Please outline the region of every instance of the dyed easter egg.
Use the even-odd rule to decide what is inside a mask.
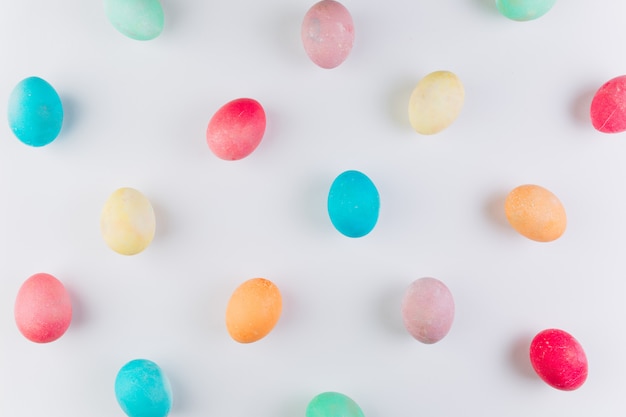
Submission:
[[[28,340],[39,343],[46,343],[54,341],[61,337],[69,327],[72,317],[72,308],[70,296],[63,284],[57,278],[45,273],[38,273],[27,279],[20,288],[15,302],[14,311],[15,320],[19,330]]]
[[[558,198],[550,191],[538,185],[522,185],[512,190],[505,199],[505,213],[508,220],[512,227],[522,235],[532,240],[543,242],[549,242],[557,239],[565,232],[567,221],[565,210]]]
[[[434,278],[425,277],[415,281],[408,287],[403,298],[401,309],[404,326],[411,335],[420,342],[428,344],[436,343],[446,336],[452,325],[455,312],[455,306],[453,296],[445,284]]]
[[[353,170],[342,172],[333,182],[329,191],[327,203],[328,214],[333,225],[343,235],[354,238],[366,235],[373,229],[377,222],[380,208],[379,194],[373,182],[363,173]]]
[[[163,29],[164,25],[164,12],[159,0],[104,0],[105,13],[108,19],[115,28],[121,33],[130,38],[141,41],[154,39],[159,36]]]
[[[137,359],[129,362],[120,369],[115,379],[115,396],[122,410],[130,417],[166,417],[170,411],[173,399],[170,383],[167,377],[156,363],[145,359]]]
[[[529,355],[532,366],[541,379],[551,386],[560,390],[570,391],[579,388],[586,381],[588,373],[588,362],[584,350],[578,341],[571,335],[563,330],[555,329],[548,329],[542,331],[535,336],[531,342]]]
[[[454,73],[447,71],[437,71],[427,75],[421,79],[411,94],[408,110],[410,124],[418,133],[426,135],[435,134],[450,126],[458,117],[462,109],[465,95],[464,88],[460,80]]]
[[[335,68],[346,60],[352,48],[355,36],[353,20],[348,10],[339,2],[332,0],[322,0],[311,7],[306,14],[301,27],[301,36],[305,52],[314,63],[323,68],[328,69]]]
[[[255,278],[244,282],[233,293],[228,303],[226,313],[226,327],[231,337],[236,341],[242,343],[250,343],[258,341],[270,333],[277,323],[280,317],[282,309],[282,298],[278,288],[273,282],[263,278]]]
[[[17,138],[28,146],[39,147],[47,145],[57,137],[61,130],[64,116],[63,107],[59,96],[53,87],[46,81],[38,77],[29,77],[19,82],[10,95],[8,106],[8,114],[9,126]]]
[[[600,87],[593,97],[590,110],[591,121],[594,128],[603,133],[617,133],[626,131],[626,74],[610,80]]]
[[[324,392],[314,397],[309,403],[306,408],[305,417],[365,417],[361,409],[355,401],[343,394],[335,392]]]
[[[213,153],[218,157],[225,160],[239,160],[249,155],[257,148],[263,137],[266,126],[266,117],[263,107],[255,100],[248,98],[240,98],[227,103],[215,113],[209,122],[206,133],[207,144]]]
[[[154,238],[156,226],[155,215],[150,201],[140,192],[132,188],[120,188],[109,197],[104,206],[101,216],[101,233],[108,246],[116,252],[125,255],[133,255],[145,250]]]
[[[521,21],[526,21],[536,19],[544,15],[553,7],[557,0],[496,0],[496,5],[501,14],[512,20]]]

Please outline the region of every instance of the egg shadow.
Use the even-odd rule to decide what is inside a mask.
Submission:
[[[485,215],[490,222],[494,224],[499,228],[509,230],[510,226],[508,221],[506,217],[504,206],[507,194],[501,192],[493,195],[487,200],[484,206],[483,210]]]
[[[83,301],[74,290],[70,287],[68,287],[67,290],[70,297],[72,310],[72,315],[70,329],[78,327],[79,328],[87,321],[86,319],[87,313]]]
[[[61,98],[63,109],[63,120],[62,129],[58,138],[62,140],[65,136],[69,136],[77,123],[75,122],[80,119],[80,106],[77,101],[73,96],[64,96]]]
[[[390,119],[396,126],[405,130],[411,126],[408,117],[408,107],[411,94],[418,82],[414,78],[408,79],[398,83],[390,89],[387,101],[387,108],[388,116]]]
[[[489,11],[493,14],[499,14],[498,9],[497,9],[495,0],[472,0],[473,2],[481,8],[487,11]]]
[[[537,380],[537,375],[534,370],[530,361],[529,350],[532,336],[528,335],[523,335],[514,340],[509,350],[509,362],[515,373],[527,379]]]
[[[156,202],[151,200],[151,202],[155,215],[156,222],[155,235],[155,239],[159,240],[167,238],[169,236],[171,228],[169,223],[169,217],[167,212],[157,200]]]
[[[300,30],[301,32],[301,23],[307,10],[300,7],[293,7],[279,14],[264,28],[262,34],[267,29],[271,38],[271,44],[276,46],[281,50],[280,54],[294,63],[300,63],[300,65],[308,65],[305,53],[301,41]]]
[[[318,176],[314,182],[310,182],[307,186],[299,188],[294,194],[293,202],[297,202],[297,212],[301,214],[303,220],[306,224],[309,232],[315,232],[321,236],[325,235],[330,226],[332,228],[328,215],[326,202],[327,202],[328,193],[332,180],[328,181]]]
[[[310,400],[310,398],[305,398],[295,399],[291,397],[287,401],[283,401],[281,406],[272,414],[278,417],[292,417],[302,415],[304,410],[306,409],[306,406]]]
[[[587,126],[591,125],[590,109],[592,100],[595,94],[597,89],[592,87],[580,91],[573,99],[571,103],[570,110],[570,114],[573,120],[578,124]]]
[[[396,336],[406,336],[407,332],[403,325],[401,308],[402,300],[405,289],[406,288],[394,285],[393,287],[386,287],[380,294],[378,302],[378,317],[381,324],[386,331]]]

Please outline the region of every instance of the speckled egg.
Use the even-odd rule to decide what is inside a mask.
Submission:
[[[426,344],[433,344],[444,338],[448,333],[453,323],[455,312],[455,305],[453,297],[447,286],[442,282],[434,278],[426,277],[415,281],[407,288],[402,301],[401,312],[404,325],[408,332],[417,340]]]
[[[160,35],[164,26],[164,12],[159,0],[104,0],[105,13],[108,19],[115,28],[124,35],[132,39],[144,41],[154,39]]]
[[[164,417],[169,414],[173,400],[171,386],[167,377],[158,365],[150,360],[142,359],[135,359],[124,365],[119,371],[115,380],[115,395],[118,403],[124,412],[130,417]]]
[[[301,26],[301,37],[305,52],[314,63],[323,68],[330,69],[337,67],[346,60],[352,49],[355,37],[354,25],[350,12],[340,3],[333,0],[322,0],[311,7],[306,14]]]
[[[500,13],[510,19],[517,21],[527,21],[536,19],[544,15],[553,7],[557,0],[496,0],[496,6]]]
[[[359,171],[350,170],[344,172],[337,176],[331,185],[328,195],[327,208],[330,220],[334,227],[345,236],[353,238],[363,237],[372,231],[378,220],[380,205],[380,197],[376,187],[369,177]]]
[[[8,115],[9,125],[16,137],[26,145],[37,147],[45,146],[57,138],[62,128],[64,116],[63,106],[60,98],[55,89],[46,81],[38,77],[28,77],[17,84],[10,96],[8,106]]]
[[[351,398],[341,393],[335,392],[324,392],[314,397],[307,406],[305,413],[305,417],[364,417],[364,414],[358,404]]]
[[[410,96],[408,111],[410,124],[416,132],[426,135],[436,134],[450,126],[458,117],[464,105],[465,91],[460,79],[453,73],[449,71],[437,71],[427,75],[420,80]]]
[[[626,131],[626,74],[615,78],[608,81],[599,88],[593,97],[590,108],[590,115],[592,124],[595,129],[604,133],[618,133]]]
[[[107,245],[116,252],[125,255],[133,255],[141,252],[149,246],[155,234],[156,224],[154,211],[150,202],[143,194],[132,188],[120,188],[109,197],[104,206],[101,216],[101,233]]]
[[[70,296],[63,284],[52,275],[44,273],[38,273],[27,279],[20,288],[16,298],[14,309],[15,321],[20,332],[28,339],[37,343],[46,343],[54,341],[61,337],[69,327],[72,317],[72,306]]]
[[[206,141],[211,151],[219,158],[230,161],[243,159],[252,153],[259,145],[264,135],[266,127],[266,114],[260,103],[253,99],[247,98],[239,98],[224,104],[213,116],[209,122],[206,133]]]
[[[236,341],[242,343],[250,343],[258,341],[270,333],[279,320],[282,310],[282,298],[278,288],[273,282],[264,278],[254,278],[244,282],[233,293],[228,303],[226,311],[226,327],[231,337]]]
[[[543,242],[548,242],[556,240],[565,232],[567,221],[565,210],[559,199],[550,191],[538,185],[522,185],[512,190],[505,199],[505,214],[512,227],[522,235],[532,240]]]
[[[538,333],[531,342],[529,353],[532,366],[540,378],[549,385],[560,390],[570,391],[579,388],[586,381],[588,374],[588,363],[586,355],[581,345],[571,334],[559,329],[547,329]]]

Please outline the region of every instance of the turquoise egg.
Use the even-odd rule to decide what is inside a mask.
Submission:
[[[510,19],[518,21],[526,21],[536,19],[544,15],[553,7],[557,0],[496,0],[496,5],[499,11],[505,16]]]
[[[117,375],[115,382],[115,393],[118,403],[126,414],[130,417],[163,417],[167,416],[171,408],[172,402],[172,394],[169,381],[158,365],[151,361],[143,359],[137,359],[129,362],[121,368]]]
[[[105,0],[104,4],[106,16],[113,26],[121,33],[130,38],[137,40],[150,40],[159,36],[163,29],[164,25],[164,12],[159,0]]]
[[[19,82],[13,90],[10,96],[8,106],[8,114],[9,126],[17,138],[25,144],[36,147],[47,145],[55,139],[61,131],[64,113],[62,104],[59,96],[53,87],[46,81],[38,77],[29,77]]]
[[[327,205],[330,219],[335,228],[341,233],[349,237],[361,237],[369,233],[377,223],[380,205],[379,194],[373,182],[363,173],[354,170],[350,170],[342,173],[335,179],[330,188]]]
[[[355,401],[343,394],[335,392],[324,392],[313,398],[308,405],[306,410],[305,417],[365,417],[361,409]]]

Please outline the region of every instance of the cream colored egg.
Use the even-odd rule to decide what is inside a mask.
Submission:
[[[108,246],[116,252],[125,255],[136,255],[146,249],[153,239],[156,227],[155,215],[150,201],[140,192],[132,188],[120,188],[109,197],[104,206],[101,216],[101,233]]]
[[[409,103],[409,119],[412,126],[418,133],[428,135],[438,133],[452,124],[460,113],[464,103],[465,92],[461,81],[454,73],[447,71],[436,71],[425,76],[417,85],[412,93]]]

